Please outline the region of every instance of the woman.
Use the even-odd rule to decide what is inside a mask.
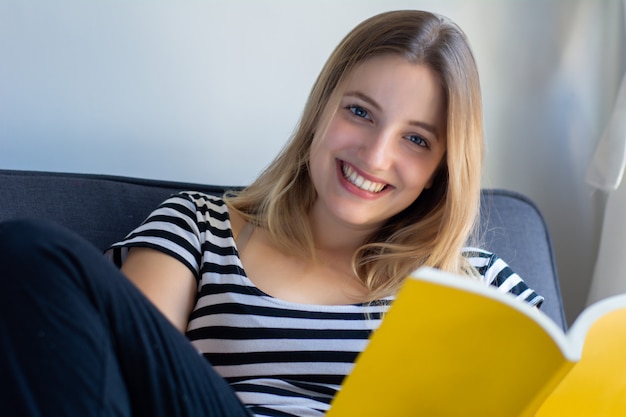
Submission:
[[[534,306],[543,300],[531,290],[495,255],[476,249],[464,250],[478,214],[482,149],[481,98],[476,66],[463,32],[446,19],[426,12],[400,11],[373,16],[355,28],[336,48],[314,85],[296,133],[284,150],[255,182],[243,190],[221,198],[185,191],[166,200],[145,222],[107,252],[123,275],[77,238],[50,225],[16,222],[0,226],[0,274],[7,289],[0,301],[2,315],[21,318],[3,323],[5,359],[11,386],[3,391],[0,404],[23,414],[205,415],[322,416],[407,274],[422,264],[468,275],[512,293]],[[25,335],[23,322],[36,323]]]

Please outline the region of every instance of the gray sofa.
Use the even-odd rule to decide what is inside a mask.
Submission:
[[[0,170],[0,221],[11,218],[30,217],[45,218],[56,222],[78,233],[102,250],[140,224],[157,205],[173,193],[182,190],[194,190],[217,194],[230,187],[142,179],[115,176],[8,170]],[[507,190],[482,190],[481,233],[485,248],[496,253],[508,262],[515,271],[519,273],[532,288],[545,297],[545,301],[541,309],[562,328],[566,327],[559,284],[548,230],[538,208],[525,196]]]

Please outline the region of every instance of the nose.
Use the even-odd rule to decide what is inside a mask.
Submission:
[[[381,171],[387,169],[391,166],[393,159],[395,142],[392,135],[386,131],[382,130],[380,131],[372,132],[371,136],[362,141],[362,144],[360,150],[360,157],[367,168],[373,171]]]

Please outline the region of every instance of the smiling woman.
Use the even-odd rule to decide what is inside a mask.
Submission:
[[[12,388],[0,391],[0,409],[27,415],[277,416],[322,417],[409,272],[423,265],[464,273],[534,306],[543,301],[495,254],[466,246],[478,213],[483,140],[480,90],[476,65],[462,30],[444,17],[421,11],[396,11],[374,16],[356,27],[336,48],[314,85],[297,130],[283,151],[249,187],[220,197],[186,190],[164,201],[143,223],[105,253],[112,263],[85,242],[58,226],[31,221],[0,224],[0,306],[2,342],[0,385]]]
[[[317,248],[332,247],[334,252],[345,249],[345,269],[354,270],[372,299],[393,294],[409,272],[419,266],[426,265],[460,273],[473,273],[461,251],[473,229],[478,211],[483,149],[482,112],[480,84],[475,62],[464,33],[447,18],[419,12],[392,12],[379,15],[360,24],[335,49],[313,87],[299,126],[288,146],[258,179],[243,192],[226,200],[246,221],[259,226],[278,249],[303,258],[315,259]],[[342,146],[351,140],[352,147],[318,161],[318,153],[334,138],[334,146]],[[351,200],[332,200],[331,190],[340,185],[347,198],[348,184],[352,185]],[[324,205],[328,213],[344,210],[342,224],[336,223],[338,217],[314,216]],[[382,170],[370,165],[393,162],[401,152],[404,158],[392,168]],[[410,195],[398,192],[408,183],[413,187],[417,178],[424,180]],[[380,195],[362,191],[363,184],[382,186]],[[375,217],[374,202],[388,205]],[[364,216],[372,216],[371,228],[363,230]],[[362,230],[345,229],[359,222]],[[338,245],[337,236],[343,236],[342,245]],[[390,136],[405,140],[392,142]],[[342,181],[348,177],[359,183]],[[391,199],[403,195],[406,200]]]
[[[315,137],[311,146],[310,173],[313,185],[317,192],[317,198],[309,213],[318,227],[316,235],[323,235],[322,225],[333,233],[359,232],[361,236],[354,241],[363,241],[381,227],[386,220],[401,212],[414,202],[424,189],[430,188],[445,151],[445,137],[434,132],[444,132],[444,99],[437,77],[428,66],[407,62],[404,58],[392,55],[371,58],[357,67],[337,90],[346,92],[339,100],[339,105],[325,129]]]

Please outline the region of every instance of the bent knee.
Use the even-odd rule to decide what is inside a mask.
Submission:
[[[25,219],[13,219],[0,222],[0,257],[12,259],[16,257],[31,256],[42,243],[49,242],[59,239],[63,239],[69,232],[61,226],[47,220],[23,218]]]

